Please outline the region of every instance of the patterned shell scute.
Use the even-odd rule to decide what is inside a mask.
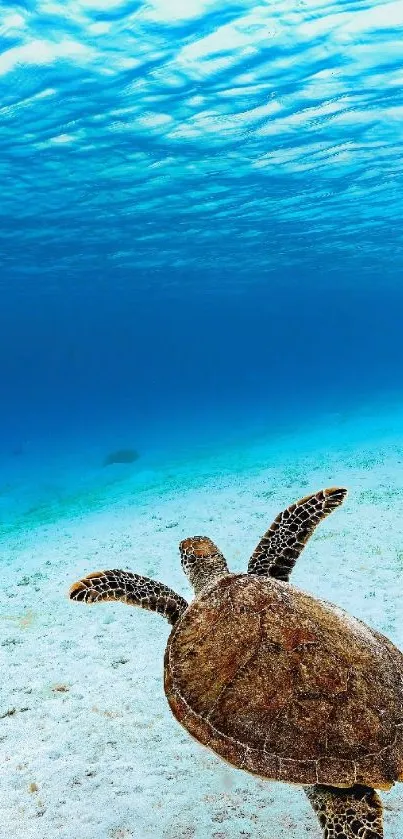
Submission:
[[[244,575],[228,575],[204,591],[188,609],[170,636],[165,657],[165,690],[173,713],[192,735],[232,764],[269,778],[297,783],[315,783],[349,785],[356,782],[376,787],[389,787],[403,772],[403,656],[390,642],[341,610],[282,582]]]

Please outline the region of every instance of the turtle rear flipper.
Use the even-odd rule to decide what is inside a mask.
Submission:
[[[304,790],[308,797],[321,825],[325,839],[384,839],[382,804],[380,798],[372,788],[356,785],[348,789],[337,788],[317,785]]]
[[[173,626],[188,606],[187,601],[161,582],[127,571],[114,569],[92,573],[72,585],[69,592],[70,599],[88,603],[93,603],[103,601],[119,601],[163,614]]]
[[[348,491],[343,488],[328,488],[308,496],[293,504],[279,514],[274,521],[257,546],[250,559],[248,567],[248,573],[275,578],[280,580],[287,581],[298,557],[318,524],[331,512],[343,502]]]

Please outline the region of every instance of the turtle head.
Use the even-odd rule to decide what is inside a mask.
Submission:
[[[197,595],[207,584],[229,573],[229,570],[224,556],[210,538],[202,536],[198,536],[185,539],[181,542],[179,547],[182,567]]]

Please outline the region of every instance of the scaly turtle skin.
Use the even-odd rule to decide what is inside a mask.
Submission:
[[[327,489],[303,499],[278,515],[250,558],[248,574],[231,574],[223,555],[207,536],[183,540],[180,546],[183,567],[197,594],[191,605],[165,585],[125,571],[107,571],[91,574],[71,587],[70,598],[83,601],[119,600],[163,613],[173,626],[165,652],[164,683],[169,706],[177,719],[198,741],[235,766],[265,778],[303,785],[322,827],[324,839],[383,839],[382,805],[375,789],[387,789],[403,777],[403,654],[386,638],[332,604],[320,600],[289,585],[288,578],[296,560],[317,524],[345,499],[345,489]]]

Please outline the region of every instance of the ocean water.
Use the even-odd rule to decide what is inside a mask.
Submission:
[[[241,571],[260,536],[280,510],[303,495],[327,485],[348,485],[349,500],[311,543],[295,572],[298,585],[339,604],[403,645],[401,506],[403,450],[402,341],[403,287],[403,3],[360,0],[273,0],[269,2],[201,0],[25,0],[0,3],[0,547],[5,586],[0,596],[4,694],[0,706],[0,747],[7,778],[0,796],[0,837],[22,839],[285,839],[320,838],[320,831],[305,799],[287,786],[268,784],[227,768],[188,738],[171,717],[163,693],[161,671],[167,628],[157,617],[112,605],[88,611],[64,597],[72,581],[99,567],[125,567],[159,578],[190,598],[177,553],[178,540],[195,532],[210,532]],[[385,797],[385,838],[398,839],[403,831],[402,794],[395,790]]]

